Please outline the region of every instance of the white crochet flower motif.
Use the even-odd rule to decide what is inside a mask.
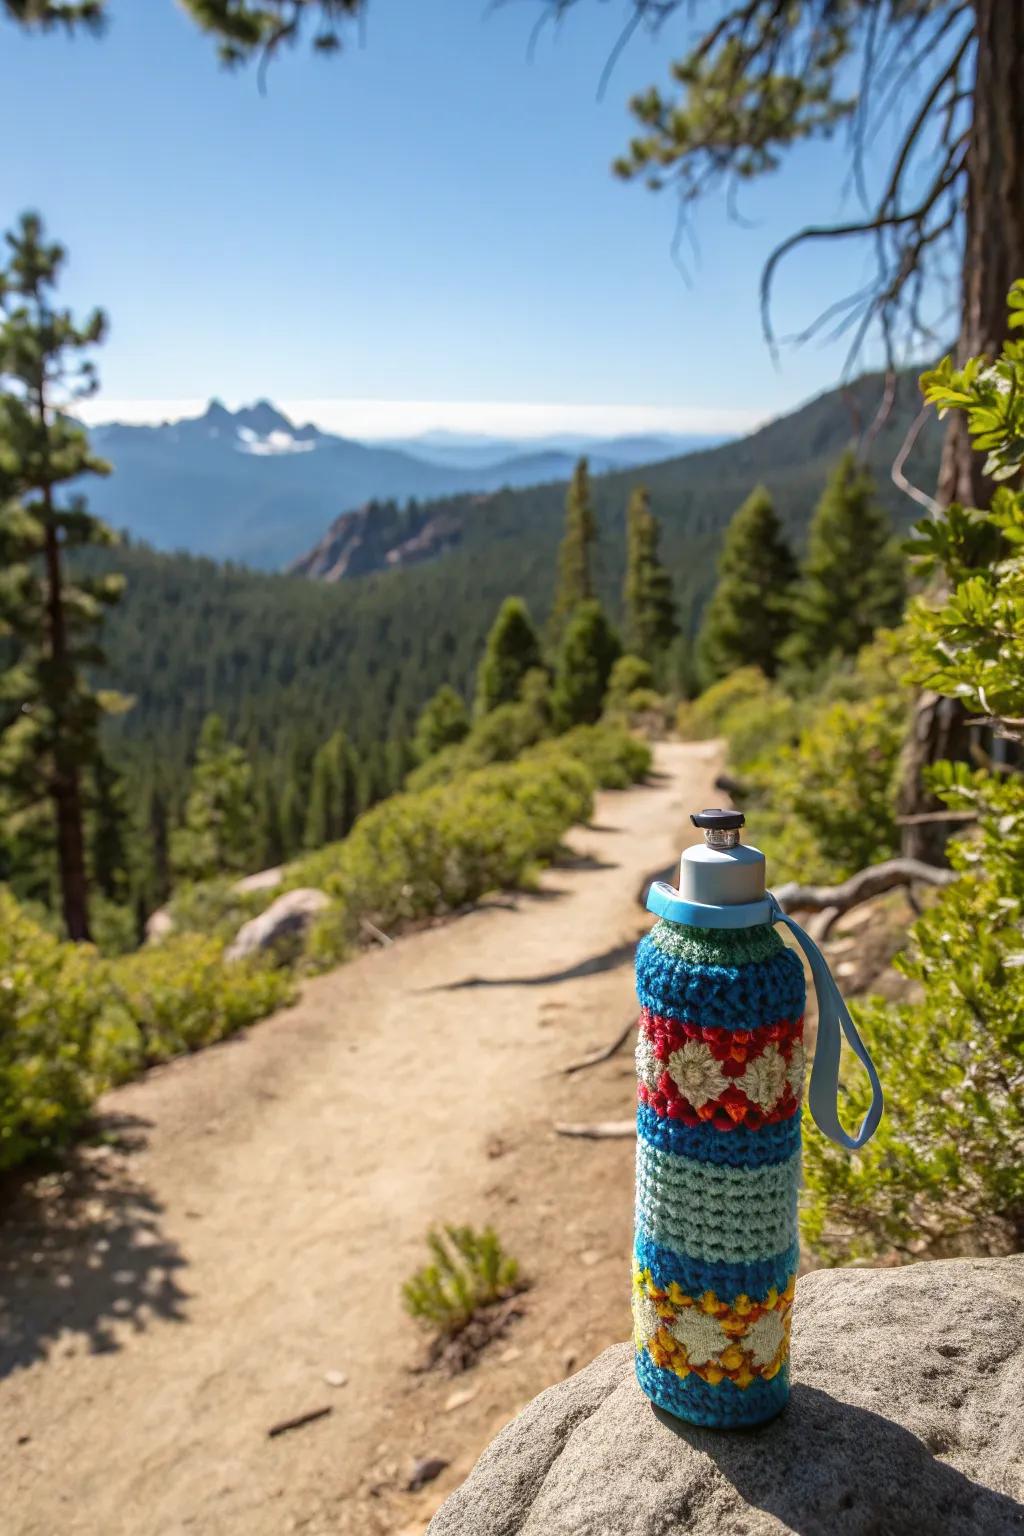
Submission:
[[[740,1341],[741,1347],[750,1351],[753,1363],[760,1367],[768,1366],[775,1358],[785,1339],[785,1326],[784,1321],[778,1310],[769,1310],[764,1313],[749,1327]]]
[[[652,1044],[646,1032],[641,1028],[638,1039],[635,1055],[637,1073],[639,1081],[645,1084],[649,1090],[656,1091],[666,1066],[656,1055]]]
[[[698,1306],[681,1311],[668,1325],[670,1333],[686,1349],[687,1363],[693,1366],[702,1366],[719,1356],[728,1346],[730,1341],[715,1318],[706,1314]]]
[[[728,1081],[708,1047],[700,1041],[690,1040],[682,1047],[672,1052],[668,1059],[668,1070],[679,1091],[697,1109],[718,1096],[726,1089]]]
[[[633,1302],[634,1340],[637,1352],[645,1348],[663,1324],[654,1303],[645,1293],[634,1294]]]
[[[745,1072],[738,1080],[738,1085],[751,1101],[768,1113],[773,1109],[783,1094],[787,1079],[787,1063],[776,1045],[770,1042],[761,1053],[750,1061]]]
[[[786,1079],[793,1094],[797,1099],[801,1095],[806,1062],[805,1052],[801,1043],[797,1040],[792,1046],[786,1075]]]

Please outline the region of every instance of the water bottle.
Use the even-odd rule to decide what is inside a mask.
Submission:
[[[807,1099],[812,1116],[824,1133],[848,1148],[862,1147],[876,1129],[883,1108],[879,1080],[820,951],[766,889],[765,856],[739,840],[745,817],[737,811],[706,810],[690,818],[706,838],[682,856],[679,888],[655,881],[647,906],[660,919],[636,950],[636,985],[641,1008],[636,1056],[638,1085],[633,1311],[637,1377],[653,1403],[690,1423],[731,1428],[759,1424],[779,1414],[788,1399],[790,1327],[799,1256],[797,1215],[804,1069],[805,974],[798,955],[784,944],[774,925],[785,922],[808,958],[818,998],[818,1033]],[[873,1100],[859,1132],[848,1136],[837,1118],[841,1035],[845,1037],[870,1077]]]

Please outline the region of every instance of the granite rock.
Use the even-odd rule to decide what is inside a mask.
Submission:
[[[774,1536],[1007,1536],[1024,1534],[1024,1257],[924,1263],[903,1269],[818,1271],[800,1279],[794,1312],[793,1385],[789,1406],[778,1420],[757,1430],[725,1431],[690,1427],[653,1408],[635,1383],[631,1345],[612,1346],[580,1373],[543,1393],[496,1437],[463,1485],[438,1509],[427,1536]]]

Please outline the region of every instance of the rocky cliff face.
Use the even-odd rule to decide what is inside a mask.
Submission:
[[[799,1280],[794,1314],[792,1396],[781,1418],[759,1430],[720,1431],[690,1427],[653,1408],[636,1385],[631,1345],[615,1346],[574,1377],[544,1392],[497,1436],[463,1486],[437,1511],[427,1536],[735,1536],[1008,1536],[1024,1532],[1024,1429],[1021,1390],[1024,1373],[1024,1256],[994,1260],[934,1262],[899,1270],[818,1271]]]
[[[405,508],[371,502],[357,510],[337,518],[314,548],[289,568],[292,573],[330,582],[383,570],[399,568],[436,558],[460,542],[463,530],[463,516],[452,505],[443,503],[421,508],[414,505]]]

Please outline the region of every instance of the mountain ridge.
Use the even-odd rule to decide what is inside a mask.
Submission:
[[[375,500],[412,501],[562,480],[570,473],[577,452],[546,445],[504,455],[509,440],[497,440],[485,463],[445,463],[417,457],[407,446],[366,443],[323,430],[310,421],[299,426],[265,397],[232,412],[215,396],[200,415],[154,424],[100,423],[90,431],[95,450],[113,463],[116,473],[87,487],[92,509],[118,529],[165,551],[180,550],[266,569],[284,569],[321,537],[329,522]],[[618,463],[606,454],[597,456],[594,468],[604,472]]]

